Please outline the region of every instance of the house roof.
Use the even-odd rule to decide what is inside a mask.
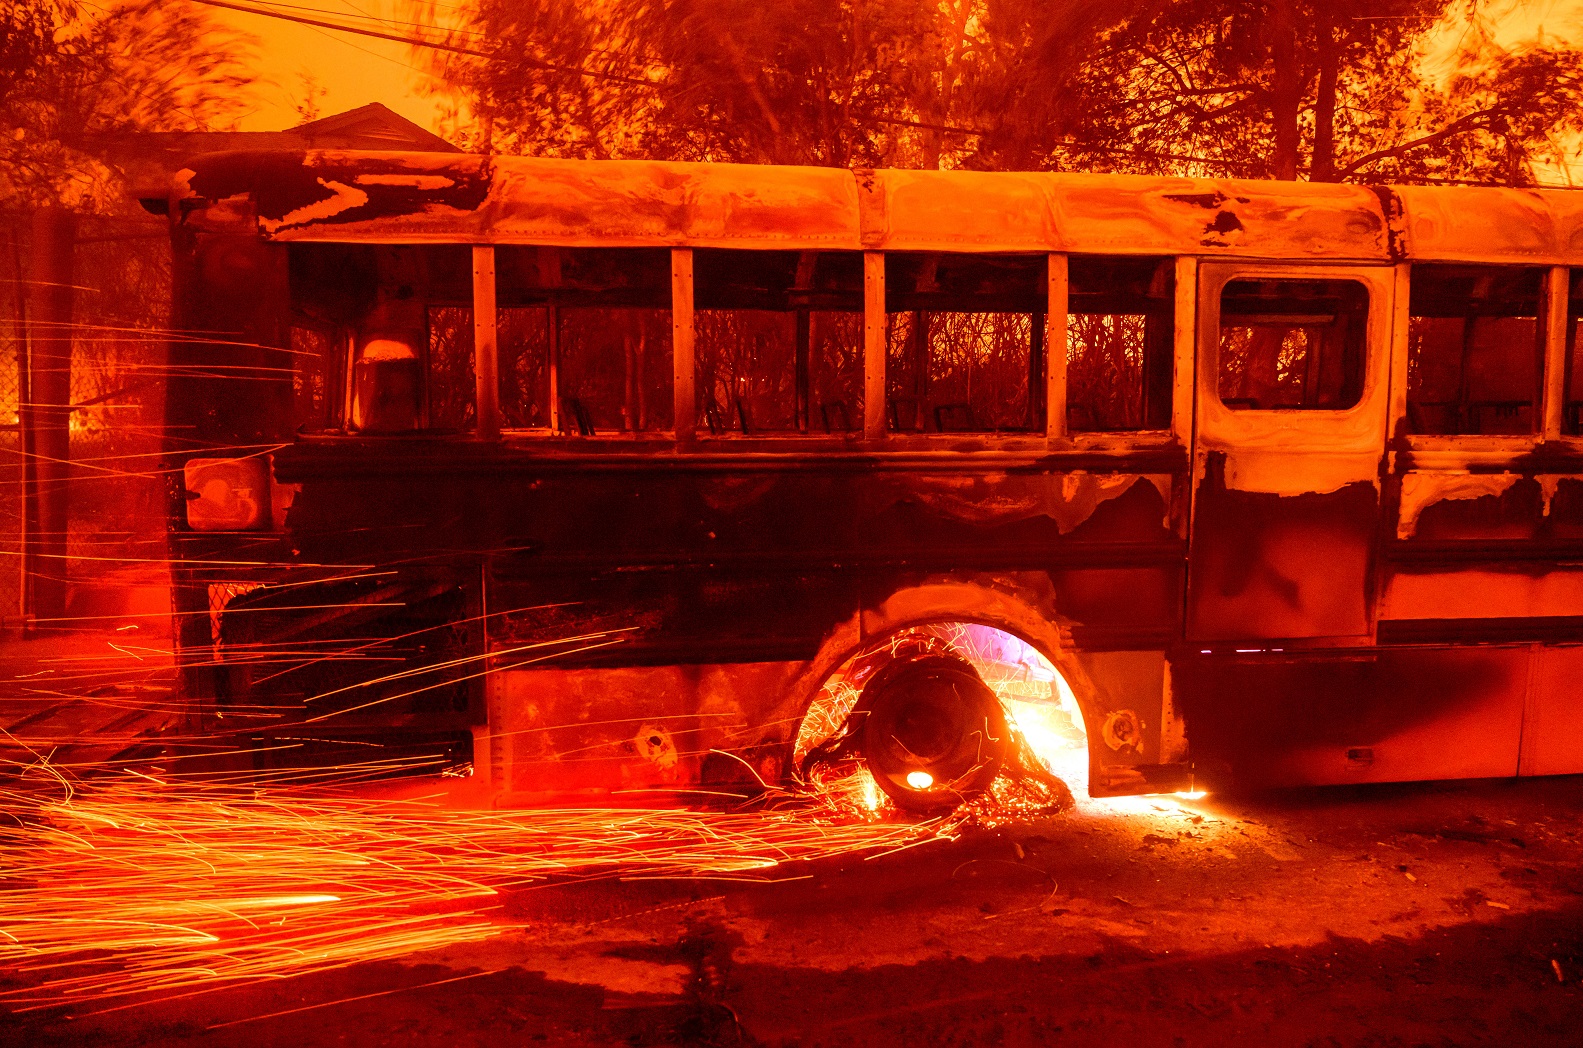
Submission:
[[[352,110],[304,123],[284,133],[300,140],[309,148],[422,150],[428,152],[461,152],[457,147],[389,109],[376,101]]]
[[[86,144],[89,151],[101,156],[124,173],[135,197],[161,197],[167,194],[171,178],[197,155],[229,150],[304,150],[421,151],[433,153],[459,153],[458,148],[377,102],[280,131],[200,131],[150,132],[94,136]]]

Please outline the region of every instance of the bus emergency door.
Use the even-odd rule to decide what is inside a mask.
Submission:
[[[1372,634],[1371,572],[1380,508],[1380,472],[1386,432],[1394,270],[1384,267],[1203,263],[1199,270],[1193,492],[1188,571],[1187,637],[1202,643],[1333,638],[1340,644],[1358,643]]]

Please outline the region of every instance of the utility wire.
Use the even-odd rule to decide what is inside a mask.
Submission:
[[[222,8],[343,32],[486,59],[492,57],[490,53],[458,45],[412,36],[407,36],[294,15],[221,0],[193,0],[193,2],[213,7]],[[572,67],[561,66],[522,56],[522,60],[531,67],[650,88],[656,87],[651,81]]]
[[[374,23],[394,30],[403,27],[424,30],[433,30],[476,37],[485,37],[484,33],[471,29],[454,28],[443,30],[433,24],[396,19],[389,19],[370,14],[346,0],[348,6],[353,8],[353,12],[349,12],[282,2],[278,0],[250,0],[265,8],[307,13]]]

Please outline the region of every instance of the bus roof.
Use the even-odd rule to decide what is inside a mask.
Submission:
[[[1443,187],[1375,187],[1345,184],[1068,173],[875,170],[644,161],[592,161],[504,156],[323,150],[216,153],[196,158],[177,177],[172,204],[204,228],[256,231],[275,241],[527,244],[565,246],[726,247],[756,249],[1016,252],[1209,256],[1374,262],[1424,260],[1583,265],[1583,194],[1552,190]]]

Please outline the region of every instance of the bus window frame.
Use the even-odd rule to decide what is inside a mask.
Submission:
[[[674,401],[673,427],[635,432],[610,430],[587,435],[575,432],[576,420],[567,418],[559,397],[561,357],[559,304],[553,300],[545,306],[552,327],[547,364],[548,388],[546,410],[547,424],[538,426],[507,426],[500,398],[499,312],[495,249],[499,246],[530,247],[539,245],[512,242],[507,244],[473,243],[473,296],[475,380],[478,385],[478,405],[489,401],[493,414],[493,432],[486,435],[482,429],[460,435],[468,439],[524,445],[549,444],[557,449],[619,445],[668,443],[687,444],[691,439],[687,426],[693,416],[689,411],[682,427],[675,425],[682,417],[680,399]],[[691,359],[691,248],[671,248],[671,303],[673,350],[673,395],[682,377],[675,359],[685,333],[687,354]],[[677,303],[683,299],[678,290],[684,286],[688,315],[685,328],[677,318]]]
[[[754,429],[750,432],[741,432],[734,408],[714,402],[721,412],[716,418],[698,400],[698,354],[697,309],[694,301],[689,311],[693,322],[689,342],[694,370],[690,372],[694,398],[692,405],[693,439],[708,450],[725,453],[752,451],[782,452],[804,448],[829,452],[834,445],[846,450],[865,441],[864,418],[847,412],[848,429],[835,430],[820,425],[819,405],[814,403],[810,360],[804,355],[796,366],[793,382],[794,400],[793,413],[800,421],[795,428]],[[856,347],[861,385],[867,373],[866,352],[867,295],[862,310],[841,310],[803,306],[784,312],[801,315],[805,320],[798,322],[799,338],[808,334],[807,319],[825,312],[864,317],[865,331]],[[771,253],[786,250],[773,244],[737,250]],[[690,270],[683,282],[690,297],[696,284]],[[827,252],[859,256],[866,262],[869,252],[844,250]],[[794,252],[805,257],[826,254],[826,250],[814,249]],[[684,290],[680,284],[673,287],[673,302],[680,301]],[[672,249],[691,255],[694,248]],[[738,307],[716,307],[725,311]],[[677,380],[685,378],[678,370]]]
[[[1068,424],[1068,357],[1070,349],[1070,258],[1096,252],[1050,253],[1049,302],[1047,307],[1044,368],[1047,381],[1045,443],[1050,450],[1071,452],[1131,450],[1155,450],[1189,444],[1194,425],[1193,418],[1197,323],[1197,301],[1200,258],[1189,255],[1174,256],[1174,287],[1171,368],[1171,404],[1167,426],[1158,429],[1071,431]]]
[[[1153,450],[1187,443],[1193,424],[1199,258],[1176,255],[1170,417],[1167,427],[1113,432],[1070,432],[1067,420],[1067,357],[1069,350],[1069,253],[1046,252],[1047,269],[1042,362],[1043,428],[1001,433],[897,433],[889,430],[886,412],[887,315],[885,297],[885,251],[864,251],[863,413],[850,433],[702,434],[697,423],[693,248],[671,248],[672,426],[662,431],[597,433],[591,436],[568,433],[563,413],[554,409],[549,427],[516,428],[503,426],[500,402],[499,340],[493,244],[472,244],[475,378],[478,385],[479,427],[465,439],[591,448],[621,444],[667,442],[686,452],[754,451],[937,450],[944,447],[1004,451],[1051,451]]]
[[[356,353],[356,331],[345,326],[324,321],[293,309],[288,315],[286,325],[288,344],[294,329],[310,330],[324,339],[327,349],[322,366],[325,373],[324,416],[318,428],[304,430],[301,424],[293,428],[293,433],[300,435],[305,433],[320,438],[334,434],[342,428],[350,417],[352,386],[350,376]]]
[[[1541,407],[1542,417],[1541,438],[1545,441],[1554,441],[1583,446],[1583,434],[1571,435],[1565,433],[1564,414],[1566,409],[1568,372],[1570,290],[1572,266],[1550,266],[1543,289],[1545,345],[1543,359],[1544,373],[1541,377],[1542,400]]]
[[[498,440],[501,431],[500,392],[498,345],[498,317],[496,287],[495,251],[493,245],[474,245],[472,249],[472,272],[475,390],[475,437],[480,440]]]
[[[1515,263],[1460,259],[1419,259],[1397,265],[1396,307],[1392,327],[1390,431],[1401,435],[1402,445],[1430,466],[1437,452],[1451,456],[1443,465],[1500,465],[1547,442],[1583,450],[1583,435],[1568,436],[1561,431],[1564,407],[1567,301],[1570,266],[1534,266]],[[1407,432],[1408,374],[1410,351],[1410,298],[1413,266],[1440,263],[1547,269],[1542,279],[1538,321],[1544,342],[1539,383],[1538,425],[1528,434],[1419,434]]]
[[[1201,350],[1194,377],[1196,388],[1193,444],[1195,457],[1210,449],[1256,457],[1267,452],[1326,455],[1359,463],[1372,458],[1375,471],[1389,433],[1395,340],[1392,300],[1397,298],[1393,267],[1372,263],[1334,262],[1293,264],[1277,260],[1212,260],[1210,274],[1199,274],[1196,322]],[[1354,279],[1369,288],[1365,366],[1361,396],[1355,404],[1343,409],[1232,409],[1219,399],[1220,300],[1226,284],[1241,279]]]

